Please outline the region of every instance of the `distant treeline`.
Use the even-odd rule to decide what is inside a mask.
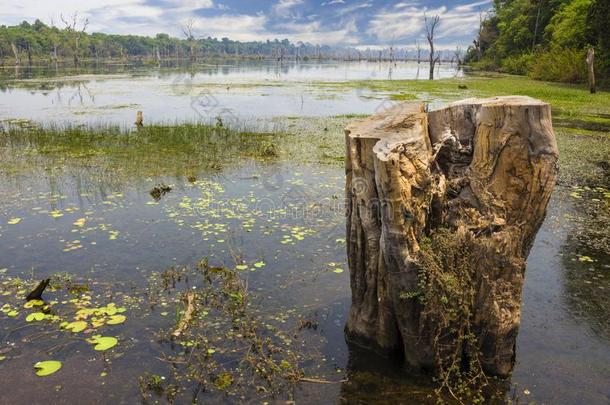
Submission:
[[[131,35],[118,35],[86,32],[87,22],[74,16],[72,20],[64,22],[65,28],[50,26],[38,20],[33,23],[23,22],[16,26],[0,26],[0,60],[14,62],[18,64],[30,64],[38,60],[79,62],[84,59],[115,59],[138,58],[163,59],[193,59],[216,56],[271,58],[299,58],[304,59],[329,57],[333,51],[332,47],[315,45],[300,42],[295,44],[286,39],[261,42],[245,42],[233,41],[227,38],[196,38],[191,34],[185,35],[185,39],[175,38],[161,32],[154,37]]]
[[[481,15],[481,23],[479,32],[473,44],[468,50],[466,60],[482,68],[499,70],[510,73],[528,75],[536,79],[569,82],[587,82],[587,66],[585,61],[587,52],[592,46],[595,50],[595,62],[597,81],[610,86],[610,0],[494,0],[492,12],[487,15]]]

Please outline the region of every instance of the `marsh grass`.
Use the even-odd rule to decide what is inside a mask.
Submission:
[[[180,334],[160,332],[161,338],[171,342],[175,349],[163,360],[172,365],[172,377],[166,388],[157,380],[158,384],[144,384],[142,392],[143,398],[151,398],[148,391],[159,395],[168,389],[171,394],[168,400],[177,394],[187,397],[191,395],[194,404],[200,392],[227,398],[249,398],[259,400],[284,397],[291,400],[294,388],[303,375],[299,365],[306,358],[304,341],[299,338],[296,324],[291,331],[285,326],[279,327],[271,323],[270,318],[262,313],[255,294],[249,291],[247,282],[242,279],[236,270],[211,266],[205,258],[194,268],[170,268],[151,277],[147,295],[151,306],[156,305],[160,297],[193,295],[193,314],[186,327],[182,328]],[[177,309],[177,325],[181,325],[181,318],[186,316],[186,311]],[[144,376],[141,381],[156,381],[149,376]]]
[[[389,93],[390,99],[399,100],[444,101],[448,102],[470,97],[487,97],[509,95],[523,95],[540,99],[551,104],[554,116],[566,119],[575,119],[602,124],[610,129],[610,92],[601,91],[592,95],[585,86],[553,83],[533,80],[527,77],[495,74],[478,74],[458,78],[435,80],[380,80],[337,82],[331,83],[318,81],[317,86],[339,89],[344,88],[362,88],[370,90]]]
[[[241,128],[219,127],[198,123],[192,124],[146,126],[138,130],[123,129],[117,126],[50,126],[42,127],[29,125],[25,127],[9,125],[0,135],[0,153],[2,157],[0,172],[13,173],[36,166],[63,166],[67,163],[89,167],[103,167],[109,169],[117,169],[117,175],[153,175],[176,174],[193,175],[202,170],[211,171],[237,166],[245,160],[253,158],[265,161],[275,159],[279,153],[281,140],[284,134],[279,132],[258,132]]]

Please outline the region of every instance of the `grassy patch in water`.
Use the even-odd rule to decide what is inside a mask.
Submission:
[[[610,135],[606,133],[587,131],[580,131],[572,129],[558,128],[555,130],[560,156],[560,170],[559,183],[570,185],[607,186],[610,181]]]
[[[34,166],[41,166],[61,168],[68,162],[87,167],[95,166],[116,171],[116,176],[137,174],[156,175],[171,173],[194,174],[201,170],[218,170],[240,164],[244,159],[253,158],[267,160],[276,158],[280,148],[278,144],[285,134],[278,132],[258,132],[199,124],[183,124],[179,125],[156,125],[146,126],[138,130],[128,130],[115,126],[98,126],[92,127],[67,125],[62,127],[18,126],[10,125],[0,133],[0,173],[18,173]]]
[[[248,283],[240,277],[237,270],[210,266],[207,260],[201,260],[195,268],[170,268],[159,274],[151,276],[147,295],[152,306],[171,297],[177,302],[185,302],[176,308],[176,326],[170,331],[162,331],[159,335],[161,341],[171,342],[162,358],[167,363],[173,364],[170,380],[165,388],[162,380],[149,376],[141,377],[141,392],[144,399],[153,399],[150,390],[158,395],[169,389],[170,397],[184,395],[182,402],[191,394],[205,393],[218,401],[221,398],[255,398],[259,400],[270,397],[286,397],[292,399],[294,388],[304,374],[299,365],[307,359],[307,347],[298,330],[276,325],[273,318],[261,312],[253,293],[248,290]],[[186,309],[180,310],[186,304]]]
[[[395,100],[414,99],[425,101],[452,101],[472,97],[487,97],[509,95],[519,95],[528,96],[540,99],[551,104],[556,117],[578,119],[605,125],[610,127],[610,92],[599,92],[595,94],[590,94],[585,86],[579,85],[571,85],[537,81],[521,76],[499,75],[470,75],[462,78],[443,79],[431,81],[427,80],[379,80],[336,82],[318,82],[315,86],[334,88],[362,88],[374,91],[390,93],[390,98]]]

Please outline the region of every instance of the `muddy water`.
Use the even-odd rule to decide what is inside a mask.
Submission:
[[[205,64],[186,67],[161,68],[140,66],[104,67],[75,70],[59,69],[56,73],[33,69],[20,71],[6,70],[0,73],[0,119],[25,119],[48,122],[107,123],[122,125],[132,125],[137,110],[144,111],[146,122],[212,121],[219,115],[225,120],[245,120],[278,116],[324,116],[359,113],[370,114],[378,108],[381,101],[368,92],[356,91],[323,91],[309,84],[324,81],[338,82],[350,80],[405,79],[424,78],[426,69],[424,63],[399,62],[395,64],[362,62],[312,63],[225,62],[213,65]],[[455,65],[444,64],[439,67],[437,78],[461,76]]]
[[[168,142],[152,146],[175,160],[143,164],[141,155],[118,139],[117,146],[83,155],[83,144],[54,149],[45,144],[5,138],[0,145],[3,158],[18,156],[19,170],[5,167],[0,171],[0,359],[0,403],[39,402],[41,397],[51,402],[134,403],[140,399],[139,378],[147,372],[171,380],[171,368],[163,358],[182,349],[158,335],[175,327],[180,302],[167,298],[152,306],[146,288],[158,274],[169,267],[191,266],[206,256],[212,264],[235,269],[247,283],[254,304],[271,324],[290,330],[308,320],[310,326],[295,333],[307,358],[302,365],[306,376],[328,383],[303,382],[294,393],[298,403],[410,403],[435,402],[429,380],[405,374],[401,369],[366,353],[348,349],[342,335],[350,300],[349,277],[346,265],[344,216],[342,203],[344,172],[339,165],[253,157],[249,149],[236,156],[236,150],[221,146],[232,155],[214,154],[212,165],[201,157]],[[548,215],[528,259],[521,328],[517,344],[516,368],[505,398],[524,402],[582,404],[606,404],[610,399],[610,339],[608,293],[610,286],[608,255],[586,250],[571,238],[575,225],[569,218],[579,215],[581,202],[571,197],[569,189],[559,187],[551,201]],[[125,309],[126,322],[115,325],[103,325],[72,334],[49,321],[26,321],[35,308],[23,308],[24,287],[16,284],[15,279],[38,280],[60,273],[71,277],[74,283],[88,286],[88,291],[67,295],[55,290],[44,294],[61,316],[72,321],[71,299],[91,301],[91,308],[112,304]],[[116,337],[119,344],[106,352],[95,351],[85,339],[95,334]],[[33,364],[43,360],[61,360],[63,368],[49,377],[36,377]],[[224,397],[212,391],[198,393],[199,402],[249,402],[245,399]],[[157,201],[149,192],[157,184],[171,185],[172,190]],[[252,396],[256,403],[274,400],[264,396]],[[603,192],[593,193],[586,198],[604,198]],[[320,147],[313,140],[310,148]],[[340,131],[329,135],[341,137]]]

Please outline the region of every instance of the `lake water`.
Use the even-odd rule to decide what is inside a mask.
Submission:
[[[24,71],[4,70],[0,98],[0,118],[24,119],[60,123],[111,123],[124,126],[132,126],[137,110],[143,111],[146,122],[181,122],[197,120],[212,121],[219,115],[226,121],[237,120],[245,121],[276,116],[325,116],[347,114],[370,114],[380,107],[381,100],[370,92],[363,90],[337,90],[321,89],[316,83],[355,80],[398,79],[425,79],[427,74],[426,63],[399,62],[395,64],[363,62],[335,63],[314,63],[226,62],[220,64],[202,65],[186,68],[165,68],[129,66],[91,68],[78,71],[58,71],[57,75],[49,74],[49,70],[36,70]],[[461,76],[462,72],[455,65],[443,64],[438,67],[437,78]]]
[[[140,400],[140,375],[161,375],[163,386],[173,381],[172,370],[181,366],[167,359],[189,353],[189,342],[170,342],[162,332],[176,328],[176,312],[184,308],[180,294],[205,286],[193,276],[155,295],[149,286],[162,279],[168,268],[192,267],[205,257],[211,265],[234,269],[247,286],[253,310],[267,328],[291,331],[280,339],[291,350],[302,352],[305,376],[330,383],[304,382],[295,390],[296,403],[436,403],[430,383],[347,347],[342,334],[350,301],[349,276],[346,261],[343,204],[344,170],[341,163],[326,157],[331,142],[342,143],[341,122],[333,126],[317,118],[305,142],[299,134],[235,138],[226,133],[169,133],[161,137],[143,132],[125,136],[71,139],[0,135],[0,308],[0,384],[2,403],[39,402],[42,397],[48,402],[133,403]],[[571,236],[577,225],[568,219],[581,209],[568,188],[558,187],[551,201],[548,215],[529,256],[515,371],[505,396],[523,402],[583,404],[607,404],[610,400],[610,350],[608,257],[584,250]],[[279,70],[268,64],[202,68],[194,74],[172,71],[141,71],[54,77],[49,81],[31,78],[32,88],[6,86],[0,99],[3,117],[66,123],[90,122],[90,111],[98,111],[97,119],[128,126],[136,108],[161,121],[198,120],[180,86],[216,83],[214,96],[252,120],[282,115],[331,115],[372,112],[380,102],[348,92],[328,101],[313,89],[300,110],[300,94],[308,89],[307,81],[365,79],[377,69],[374,63],[291,66]],[[96,326],[73,334],[58,327],[59,320],[26,321],[36,309],[22,307],[26,288],[17,280],[38,280],[62,272],[87,289],[66,295],[62,290],[44,292],[46,300],[55,301],[50,312],[71,322],[77,309],[114,304],[125,309],[126,322]],[[207,389],[192,385],[179,398],[204,402],[274,402],[274,397],[252,386],[246,399],[214,392],[214,375]],[[212,322],[206,326],[212,349],[208,358],[230,367],[235,355],[225,349],[216,331],[224,325]],[[258,145],[276,144],[280,151],[303,148],[316,152],[307,158],[280,158],[261,153]],[[116,347],[106,352],[95,351],[85,339],[99,333],[119,339]],[[63,368],[45,378],[35,376],[32,364],[44,360],[60,360]],[[149,193],[157,184],[169,184],[173,190],[157,199]],[[393,70],[394,77],[413,77],[413,65]],[[599,190],[582,191],[587,199],[602,198]],[[239,83],[241,88],[222,89],[227,84]],[[108,105],[133,105],[138,106],[112,109]],[[275,95],[262,97],[264,88]],[[260,85],[267,80],[281,85]],[[384,78],[382,67],[375,77]]]

